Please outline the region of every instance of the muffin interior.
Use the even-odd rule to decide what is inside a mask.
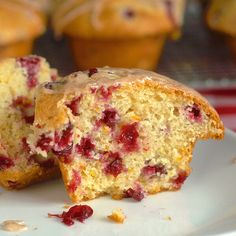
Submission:
[[[152,84],[142,82],[109,84],[105,84],[87,86],[82,89],[66,90],[66,79],[62,84],[51,85],[50,89],[38,97],[36,108],[36,119],[34,134],[29,141],[31,149],[46,157],[48,152],[56,155],[59,159],[61,169],[66,186],[73,201],[91,199],[104,194],[110,194],[113,198],[132,197],[139,201],[147,193],[154,193],[166,190],[175,190],[180,188],[191,171],[189,164],[192,157],[192,150],[197,139],[204,139],[212,137],[218,138],[222,136],[222,126],[200,102],[179,92],[157,88]],[[50,105],[52,112],[43,118],[43,103],[52,100]],[[96,68],[89,72],[91,76],[96,72]],[[63,95],[58,91],[64,90]],[[53,126],[58,128],[48,128]],[[111,73],[110,77],[115,76]]]

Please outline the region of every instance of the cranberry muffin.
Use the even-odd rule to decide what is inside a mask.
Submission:
[[[178,190],[192,171],[189,165],[192,158],[193,147],[198,139],[206,139],[210,138],[221,139],[224,133],[224,127],[217,113],[201,95],[189,88],[165,77],[152,72],[136,69],[124,69],[98,68],[83,72],[78,72],[53,83],[48,83],[40,87],[36,100],[34,132],[27,140],[32,153],[40,154],[46,158],[53,154],[57,156],[62,174],[68,194],[74,202],[92,199],[104,194],[110,194],[113,198],[118,199],[125,197],[131,197],[139,201],[147,194],[153,194],[161,191]]]
[[[0,124],[0,185],[9,189],[18,189],[33,183],[57,176],[59,173],[56,161],[52,158],[45,159],[38,155],[31,155],[29,147],[26,141],[31,131],[30,127],[34,120],[34,98],[37,86],[41,83],[55,80],[57,78],[57,74],[55,70],[51,69],[45,59],[37,56],[29,56],[25,57],[4,59],[0,62],[0,117],[1,115]]]
[[[64,34],[68,37],[76,63],[79,69],[85,69],[104,66],[152,69],[155,69],[163,47],[166,37],[170,34],[179,30],[182,24],[185,5],[185,0],[148,0],[144,1],[140,0],[99,0],[95,1],[85,0],[76,1],[72,0],[68,0],[59,2],[53,15],[53,24],[56,35]]]

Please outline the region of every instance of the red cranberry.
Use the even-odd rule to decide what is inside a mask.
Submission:
[[[23,96],[19,96],[14,100],[13,101],[12,106],[15,108],[19,108],[20,110],[28,108],[31,108],[32,107],[32,103],[27,97]]]
[[[90,87],[90,90],[93,95],[97,90],[97,88],[95,87]]]
[[[121,158],[119,153],[117,152],[114,153],[110,152],[108,156],[108,160],[105,160],[109,162],[110,163],[106,165],[105,169],[104,169],[106,174],[109,174],[114,176],[115,177],[116,177],[122,172],[123,168],[123,162]]]
[[[66,212],[64,210],[62,214],[48,214],[49,217],[56,217],[62,219],[62,223],[67,224],[65,225],[70,226],[74,224],[74,220],[77,220],[83,223],[84,221],[85,220],[93,215],[93,210],[90,206],[86,205],[76,205],[72,207]]]
[[[22,114],[23,118],[27,124],[33,124],[34,118],[34,114],[33,105],[31,101],[26,97],[22,96],[20,96],[16,98],[18,99],[13,100],[12,107],[13,107],[20,110]]]
[[[54,142],[55,144],[52,151],[53,151],[53,153],[59,156],[68,156],[72,153],[73,143],[73,127],[70,123],[68,126],[68,127],[61,132],[61,134],[60,136],[58,132],[55,132]]]
[[[108,127],[113,128],[114,128],[115,125],[119,119],[119,116],[116,110],[112,108],[108,109],[107,109],[103,111],[102,118],[101,117],[100,121],[108,126]]]
[[[52,82],[56,81],[56,80],[58,76],[57,72],[55,69],[53,72],[52,70],[51,77],[51,81],[54,81]]]
[[[36,56],[25,56],[27,57],[22,57],[17,59],[17,61],[20,65],[26,69],[27,73],[27,78],[28,76],[27,83],[28,87],[30,88],[34,88],[38,83],[38,75],[37,75],[39,71],[40,67],[40,58]]]
[[[36,147],[38,147],[43,151],[47,151],[47,152],[51,150],[51,145],[52,139],[50,137],[46,137],[45,133],[44,135],[43,133],[40,137],[40,138],[37,142]]]
[[[81,100],[82,96],[81,94],[80,96],[75,98],[68,104],[66,104],[67,107],[71,109],[72,114],[75,116],[79,115],[78,108],[78,106]]]
[[[96,68],[90,68],[88,72],[88,76],[91,77],[93,74],[98,73],[98,69]]]
[[[12,160],[9,158],[5,156],[1,155],[0,156],[0,170],[4,170],[14,166],[14,164],[13,160]]]
[[[81,143],[76,145],[76,149],[77,153],[81,154],[81,155],[89,158],[90,156],[91,158],[91,152],[95,149],[95,145],[92,142],[90,138],[85,138],[83,137],[80,142]]]
[[[186,172],[185,171],[181,171],[177,174],[179,175],[173,180],[173,182],[177,187],[181,187],[181,186],[187,178],[188,177]]]
[[[132,124],[127,124],[121,127],[120,133],[117,138],[117,142],[122,144],[125,150],[125,151],[130,152],[138,150],[138,140],[139,134],[137,128],[137,124],[136,122]]]
[[[150,176],[150,177],[157,174],[158,172],[161,176],[163,174],[167,174],[167,172],[165,168],[162,164],[160,164],[151,166],[150,165],[143,167],[141,173],[146,176]]]
[[[139,188],[135,190],[131,188],[127,189],[129,190],[124,191],[124,197],[128,198],[132,198],[137,201],[141,201],[144,197],[144,192],[140,189],[142,188]]]
[[[73,170],[72,180],[71,181],[67,187],[68,189],[68,191],[73,192],[75,192],[80,184],[81,182],[81,177],[79,171]]]
[[[145,166],[147,167],[143,167],[141,173],[144,175],[148,176],[152,176],[156,174],[156,170],[155,166]]]
[[[119,86],[112,86],[105,88],[107,87],[102,86],[98,88],[97,92],[101,94],[102,98],[107,101],[109,99],[110,99],[111,96],[113,92],[117,89],[118,89]]]
[[[135,12],[131,9],[126,9],[124,12],[124,16],[129,19],[136,17],[135,16]]]
[[[28,143],[27,144],[27,140],[26,137],[23,137],[22,140],[22,147],[24,148],[22,148],[26,153],[30,153],[31,150]]]
[[[97,131],[100,126],[101,128],[102,123],[100,118],[99,120],[96,120],[95,123],[94,130]]]
[[[34,120],[34,115],[32,116],[24,116],[24,119],[27,124],[33,124]]]
[[[185,111],[188,119],[193,122],[198,122],[198,123],[202,122],[202,115],[199,107],[197,107],[199,106],[195,104],[191,106],[189,105],[185,107]]]

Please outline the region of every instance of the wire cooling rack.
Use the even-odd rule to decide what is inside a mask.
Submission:
[[[199,3],[196,1],[191,0],[188,4],[185,19],[185,24],[183,30],[182,38],[175,42],[168,42],[166,46],[158,68],[159,73],[167,75],[179,81],[199,87],[210,87],[221,86],[226,87],[236,85],[236,60],[231,53],[230,49],[227,47],[224,36],[211,32],[207,28],[204,21],[203,10]]]
[[[210,32],[205,25],[202,9],[198,1],[194,0],[188,0],[188,2],[182,36],[178,41],[168,41],[165,46],[157,71],[174,79],[195,87],[231,87],[232,85],[236,85],[236,59],[234,59],[229,49],[225,43],[225,40],[223,36]],[[66,40],[55,41],[52,32],[48,31],[45,35],[36,42],[36,47],[34,53],[46,57],[53,67],[58,68],[60,74],[65,75],[74,72],[76,68]]]

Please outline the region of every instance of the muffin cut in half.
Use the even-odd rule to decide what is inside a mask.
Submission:
[[[49,158],[45,160],[40,157],[40,155],[31,155],[26,139],[31,131],[30,126],[32,125],[34,118],[34,98],[37,85],[44,82],[55,80],[57,76],[56,71],[51,69],[45,59],[35,56],[28,56],[15,59],[12,58],[3,60],[0,63],[0,138],[0,185],[9,189],[18,189],[26,186],[32,183],[44,180],[55,176],[59,174],[58,166],[55,165],[54,159]]]
[[[91,199],[104,194],[109,194],[114,198],[131,197],[139,201],[147,194],[151,194],[166,190],[175,190],[179,189],[191,171],[189,164],[191,160],[193,147],[197,139],[206,139],[210,138],[221,139],[224,133],[224,128],[217,113],[200,94],[172,80],[152,72],[136,69],[129,69],[95,68],[88,71],[75,73],[54,83],[48,83],[40,88],[36,100],[34,131],[28,141],[31,151],[46,157],[52,153],[58,156],[59,163],[65,184],[70,197],[74,202]]]

